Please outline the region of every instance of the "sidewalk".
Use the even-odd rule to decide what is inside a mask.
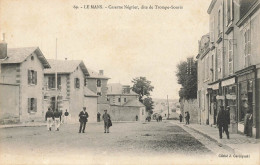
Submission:
[[[256,139],[251,137],[246,137],[245,135],[239,134],[234,134],[230,133],[230,139],[227,139],[225,133],[223,133],[223,137],[221,140],[219,137],[219,132],[217,127],[216,126],[212,126],[212,127],[208,125],[192,124],[186,125],[183,123],[179,123],[177,124],[182,125],[194,130],[195,131],[207,137],[213,141],[217,142],[219,145],[232,152],[236,154],[259,154],[260,148],[260,139]]]

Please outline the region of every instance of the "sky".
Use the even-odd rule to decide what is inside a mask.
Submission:
[[[0,0],[0,34],[5,33],[5,40],[8,44],[8,48],[38,46],[41,50],[47,59],[54,59],[56,50],[56,37],[57,39],[57,59],[83,60],[87,67],[97,71],[104,70],[104,74],[110,78],[108,83],[120,83],[124,85],[132,85],[131,81],[133,78],[142,76],[151,81],[154,88],[152,95],[153,98],[166,98],[168,94],[169,99],[178,99],[178,92],[181,86],[177,84],[176,71],[176,66],[188,57],[195,57],[198,53],[198,40],[209,31],[209,15],[206,13],[211,0],[163,0],[165,1],[154,0],[75,0]],[[117,9],[107,9],[108,5],[115,6],[134,5],[139,6],[139,10]],[[86,9],[82,8],[76,9],[73,6],[84,7],[84,5],[102,5],[102,9]],[[156,9],[155,5],[162,6],[182,6],[184,9]],[[141,9],[142,5],[154,7],[153,9]]]

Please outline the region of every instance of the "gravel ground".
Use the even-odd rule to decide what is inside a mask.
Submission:
[[[155,157],[168,155],[172,157],[185,156],[189,155],[194,157],[210,155],[214,155],[213,152],[190,134],[178,125],[167,122],[156,123],[158,122],[142,123],[137,122],[135,123],[113,123],[109,134],[105,134],[103,131],[103,124],[99,123],[87,124],[86,134],[78,134],[78,124],[70,125],[62,125],[59,131],[47,131],[46,127],[25,127],[0,129],[0,153],[2,158],[8,159],[10,155],[16,155],[16,159],[19,160],[19,156],[23,157],[28,155],[46,160],[46,157],[65,157],[63,156],[69,157],[75,155],[75,154],[79,156],[84,155],[90,156],[97,155],[100,157],[129,156],[134,156],[141,157],[146,156],[151,157]]]

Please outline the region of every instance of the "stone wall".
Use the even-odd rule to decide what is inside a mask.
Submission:
[[[197,99],[193,99],[187,100],[182,99],[180,100],[181,108],[181,112],[184,118],[185,114],[183,113],[187,111],[190,113],[190,123],[198,123],[198,108],[199,110],[197,103]]]

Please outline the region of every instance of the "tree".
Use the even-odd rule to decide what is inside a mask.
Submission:
[[[147,80],[146,77],[137,77],[132,80],[133,85],[132,90],[138,94],[139,94],[139,101],[143,103],[143,96],[147,96],[148,97],[150,96],[150,92],[152,92],[154,88],[151,84],[151,81]]]
[[[152,109],[153,111],[154,102],[153,102],[151,97],[148,97],[144,99],[143,103],[146,107],[146,109],[150,114],[154,114],[153,113]]]
[[[146,107],[146,110],[150,113],[148,114],[152,114],[154,112],[152,111],[154,104],[154,102],[153,102],[151,97],[148,96],[150,96],[150,92],[152,92],[154,88],[151,84],[151,81],[147,80],[146,77],[137,77],[132,80],[133,85],[132,90],[138,94],[139,94],[139,101],[143,103]],[[146,96],[146,98],[143,97]]]
[[[181,84],[182,86],[182,87],[179,92],[179,95],[181,99],[193,99],[197,98],[197,66],[196,61],[193,60],[193,58],[188,58],[187,61],[184,61],[177,65],[177,73],[176,73],[178,84]]]

